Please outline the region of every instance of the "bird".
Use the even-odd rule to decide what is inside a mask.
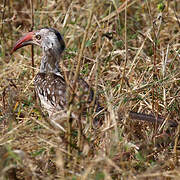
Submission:
[[[39,71],[35,77],[34,81],[35,91],[38,98],[40,102],[41,107],[46,111],[47,111],[52,123],[55,127],[59,128],[64,131],[66,130],[57,121],[64,121],[67,117],[68,103],[69,95],[68,88],[70,89],[71,95],[74,91],[72,87],[74,80],[70,80],[69,84],[65,79],[66,75],[68,78],[71,72],[64,72],[60,69],[59,62],[60,61],[62,52],[65,50],[65,44],[64,40],[62,36],[56,29],[52,28],[45,27],[33,32],[29,32],[24,36],[17,41],[14,46],[11,53],[12,53],[21,48],[28,45],[36,45],[42,48],[43,55],[42,57]],[[73,119],[74,118],[78,118],[78,112],[77,106],[78,108],[80,103],[84,115],[92,105],[94,97],[94,92],[87,82],[80,77],[79,77],[76,84],[77,84],[78,89],[75,93],[74,109],[71,115]],[[96,98],[94,107],[96,112],[100,112],[103,108],[99,104],[98,100]]]
[[[59,31],[53,28],[49,27],[45,27],[35,31],[29,32],[18,40],[15,44],[13,48],[11,53],[12,53],[21,48],[28,45],[36,45],[41,47],[43,56],[42,57],[39,71],[35,77],[34,81],[35,91],[40,102],[41,107],[48,112],[49,118],[52,125],[64,131],[65,131],[64,127],[59,123],[67,118],[68,104],[69,96],[75,93],[73,109],[71,115],[73,119],[79,119],[78,114],[80,108],[83,115],[87,114],[89,109],[93,108],[95,113],[101,112],[104,108],[100,106],[100,104],[97,97],[95,97],[93,89],[91,88],[85,80],[80,77],[78,78],[76,83],[78,88],[79,89],[75,92],[72,85],[75,82],[71,79],[65,78],[70,76],[70,73],[62,71],[59,65],[59,61],[61,60],[61,56],[66,47],[64,40],[62,36]],[[137,120],[146,121],[154,123],[163,123],[164,119],[161,117],[156,117],[152,115],[145,114],[133,112],[129,111],[129,117]],[[176,122],[169,121],[172,126],[177,126]],[[97,119],[99,118],[94,118],[96,122],[101,121]]]

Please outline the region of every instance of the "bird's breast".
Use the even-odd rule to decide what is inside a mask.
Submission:
[[[56,75],[51,73],[52,74],[38,73],[35,78],[34,84],[35,86],[35,90],[38,97],[41,105],[48,113],[50,115],[58,111],[63,110],[66,106],[66,85],[62,77]]]
[[[78,113],[82,113],[83,116],[88,114],[88,112],[90,108],[94,108],[95,113],[96,112],[98,105],[97,101],[95,99],[95,104],[92,103],[94,95],[93,91],[89,86],[83,79],[79,78],[76,83],[76,89],[73,89],[73,86],[74,80],[67,80],[67,82],[64,80],[63,75],[59,75],[52,73],[38,73],[35,78],[34,84],[35,86],[35,90],[38,97],[41,105],[48,113],[50,117],[55,117],[57,113],[58,115],[59,113],[61,117],[67,117],[63,114],[67,114],[68,104],[68,102],[72,99],[69,97],[74,97],[71,103],[73,104],[71,115],[73,118],[78,117]],[[70,77],[68,75],[68,73],[66,77]]]

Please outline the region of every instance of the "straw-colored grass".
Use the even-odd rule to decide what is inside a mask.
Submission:
[[[48,179],[94,179],[98,180],[107,179],[140,179],[144,180],[157,179],[180,179],[179,158],[179,125],[175,128],[169,127],[165,124],[159,125],[153,124],[128,118],[127,113],[131,111],[162,116],[166,121],[170,120],[179,121],[180,111],[180,21],[179,13],[180,9],[178,0],[171,1],[159,0],[146,1],[139,0],[113,1],[89,0],[53,0],[37,1],[19,0],[9,1],[5,0],[0,4],[1,12],[0,79],[0,179],[27,179]],[[71,136],[53,128],[49,123],[48,117],[39,106],[34,95],[33,74],[37,74],[42,56],[40,48],[34,46],[34,59],[35,67],[32,67],[31,47],[25,47],[10,55],[13,45],[23,34],[31,29],[38,29],[45,26],[57,28],[63,35],[67,46],[60,63],[62,70],[67,69],[83,77],[94,90],[101,104],[106,110],[102,125],[97,129],[92,129],[90,125],[80,132],[78,128],[70,129]]]

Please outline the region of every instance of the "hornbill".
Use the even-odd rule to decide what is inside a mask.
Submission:
[[[67,118],[68,102],[69,97],[71,93],[68,92],[74,92],[75,94],[74,100],[76,105],[72,107],[74,107],[71,114],[72,118],[78,118],[78,111],[76,108],[80,103],[82,112],[86,112],[92,106],[92,102],[94,98],[94,93],[92,88],[88,85],[86,81],[79,77],[76,83],[77,83],[78,90],[75,92],[71,85],[75,82],[73,80],[69,80],[69,73],[62,72],[59,66],[59,62],[61,55],[65,48],[65,43],[62,36],[58,31],[53,28],[43,28],[33,32],[29,32],[18,41],[14,46],[11,53],[24,46],[31,45],[37,45],[41,47],[43,52],[43,56],[41,61],[40,70],[36,76],[34,82],[35,90],[41,105],[48,113],[52,124],[59,128],[64,129],[58,121]],[[150,115],[132,112],[129,112],[129,118],[140,120],[152,122],[162,123],[164,120],[163,118]],[[94,111],[97,112],[102,111],[103,108],[99,105],[98,99],[96,96],[94,103]],[[175,122],[170,121],[170,125],[177,126]]]

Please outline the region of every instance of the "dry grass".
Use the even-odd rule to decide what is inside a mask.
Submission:
[[[158,127],[153,125],[128,119],[125,115],[128,110],[159,115],[169,119],[179,121],[180,113],[180,55],[179,51],[180,43],[180,21],[179,16],[180,8],[178,0],[158,0],[148,1],[136,0],[132,1],[127,0],[127,10],[125,1],[102,1],[98,0],[90,1],[74,0],[56,0],[34,1],[34,29],[47,26],[56,28],[63,34],[67,47],[62,59],[61,67],[75,71],[78,63],[81,67],[77,71],[88,83],[94,87],[102,105],[107,109],[102,127],[97,130],[92,130],[88,127],[87,133],[83,131],[85,138],[80,140],[81,146],[77,146],[77,129],[72,130],[72,138],[71,152],[67,152],[67,135],[55,130],[49,125],[47,117],[43,116],[34,98],[33,83],[33,68],[35,75],[38,71],[41,58],[41,52],[39,48],[34,48],[35,69],[31,65],[31,47],[24,47],[11,57],[10,52],[15,41],[25,32],[29,31],[32,26],[31,5],[30,1],[18,0],[11,1],[7,0],[0,4],[1,12],[0,83],[0,179],[48,179],[94,179],[98,180],[105,179],[180,179],[179,156],[179,127],[171,128],[164,125]],[[87,26],[89,17],[92,12],[91,25]],[[85,40],[84,48],[81,44]]]

